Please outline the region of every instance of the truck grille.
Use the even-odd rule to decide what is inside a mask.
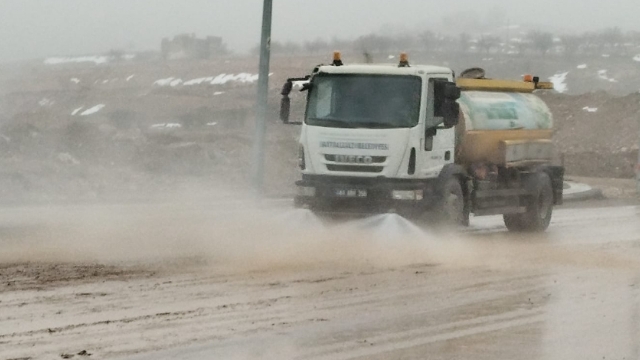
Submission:
[[[324,154],[328,171],[343,172],[377,173],[382,172],[386,164],[387,156],[352,155],[334,154]]]
[[[327,164],[327,168],[329,171],[346,172],[355,172],[378,173],[382,173],[384,166],[377,166],[355,165],[343,165]]]
[[[325,158],[327,161],[339,163],[344,164],[380,164],[386,162],[386,156],[364,156],[346,155],[342,155],[324,154]]]

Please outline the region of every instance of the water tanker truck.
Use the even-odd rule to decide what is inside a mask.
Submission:
[[[282,91],[281,118],[285,123],[302,125],[299,143],[299,163],[301,178],[296,184],[295,204],[321,214],[376,214],[393,212],[414,220],[436,220],[440,223],[468,225],[470,216],[502,215],[509,231],[537,232],[546,230],[549,225],[554,205],[562,204],[564,168],[553,163],[554,149],[551,139],[553,122],[550,110],[534,92],[539,89],[551,89],[553,84],[540,82],[537,77],[528,76],[522,81],[486,79],[481,68],[469,69],[456,78],[451,68],[410,64],[405,53],[401,55],[399,64],[375,64],[344,65],[339,53],[335,53],[333,64],[316,66],[309,76],[288,79]],[[295,84],[302,84],[301,91],[308,91],[304,120],[290,122],[290,94]]]

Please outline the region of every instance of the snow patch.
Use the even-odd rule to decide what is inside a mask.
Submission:
[[[109,62],[109,57],[105,56],[84,56],[80,57],[53,57],[45,59],[44,64],[49,65],[54,65],[70,63],[78,63],[91,62],[95,64],[103,64]]]
[[[157,123],[159,124],[155,124],[151,125],[151,128],[170,128],[168,129],[175,128],[181,128],[182,126],[181,124],[177,123]]]
[[[52,100],[47,98],[43,98],[37,103],[41,106],[49,106],[54,104],[56,102]]]
[[[212,95],[216,96],[224,94],[224,92],[223,92],[217,91],[219,92],[214,92],[214,94]]]
[[[604,58],[608,58],[611,56],[608,54],[602,54],[602,57]]]
[[[126,80],[127,82],[131,80],[135,75],[133,74],[129,76],[126,78]]]
[[[228,74],[224,73],[216,76],[204,77],[192,79],[184,82],[180,79],[173,77],[158,80],[154,82],[154,85],[163,86],[170,86],[174,87],[180,85],[189,86],[205,84],[214,85],[222,85],[233,82],[240,83],[253,83],[257,81],[259,76],[258,74],[243,73],[235,74]],[[269,76],[274,75],[271,72]]]
[[[639,54],[633,57],[633,59],[634,61],[639,62],[640,62],[640,54]]]
[[[52,100],[47,98],[42,98],[38,103],[39,105],[44,107],[45,106],[50,106],[54,104],[56,102]]]
[[[195,85],[199,85],[205,82],[210,82],[215,78],[211,77],[201,77],[203,78],[198,78],[194,79],[184,82],[184,85],[187,86]]]
[[[104,108],[105,106],[105,104],[99,104],[95,106],[84,111],[79,115],[82,116],[86,116],[94,114],[98,112]]]
[[[553,84],[555,90],[560,93],[565,93],[567,90],[566,78],[569,72],[566,72],[562,73],[557,73],[549,78],[549,82],[550,80]]]
[[[390,59],[395,59],[395,56],[394,55],[390,55],[389,54],[388,59],[392,60]]]
[[[82,107],[77,108],[72,111],[71,115],[74,116],[81,110],[85,107],[84,106],[80,106]]]
[[[258,80],[259,75],[257,74],[241,73],[236,75],[232,74],[221,74],[214,78],[211,82],[212,85],[221,85],[225,84],[229,82],[252,83]]]
[[[587,64],[581,64],[577,66],[577,69],[586,69],[588,67]]]
[[[174,87],[182,83],[182,80],[178,78],[170,77],[169,78],[161,79],[154,82],[154,85],[163,86],[169,86]]]
[[[607,72],[609,71],[605,69],[603,70],[599,70],[597,73],[598,77],[603,80],[611,82],[618,82],[617,80],[613,78],[609,78]]]
[[[584,109],[583,110],[587,112],[594,113],[598,111],[598,108],[591,107],[586,106],[582,108]]]
[[[217,125],[217,122],[210,122],[205,125],[209,126],[213,126]]]
[[[77,78],[71,78],[70,81],[75,83],[77,84],[81,81]]]
[[[72,63],[80,63],[91,62],[97,65],[107,63],[112,60],[116,58],[112,56],[81,56],[77,57],[51,57],[44,60],[44,64],[49,65],[54,65]],[[136,58],[136,54],[125,54],[121,56],[120,55],[120,59],[127,60],[132,60]]]

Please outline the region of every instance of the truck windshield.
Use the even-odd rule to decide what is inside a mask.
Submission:
[[[359,128],[399,128],[412,127],[418,125],[421,94],[421,78],[416,76],[398,75],[333,75],[319,74],[312,81],[305,123],[312,125],[330,127]]]

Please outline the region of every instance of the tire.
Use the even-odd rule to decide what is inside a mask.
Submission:
[[[503,218],[505,225],[509,231],[515,232],[519,232],[523,231],[523,226],[521,220],[521,215],[523,214],[504,214]]]
[[[442,197],[437,207],[435,216],[439,223],[443,225],[454,226],[468,226],[469,222],[469,213],[465,200],[463,191],[460,182],[456,177],[448,179],[443,188]]]
[[[521,214],[511,214],[503,216],[505,224],[509,231],[522,232],[543,232],[548,228],[552,216],[554,200],[553,197],[553,189],[549,175],[543,172],[538,172],[528,177],[525,181],[525,188],[529,190],[532,195],[527,197],[526,202],[526,212]]]

